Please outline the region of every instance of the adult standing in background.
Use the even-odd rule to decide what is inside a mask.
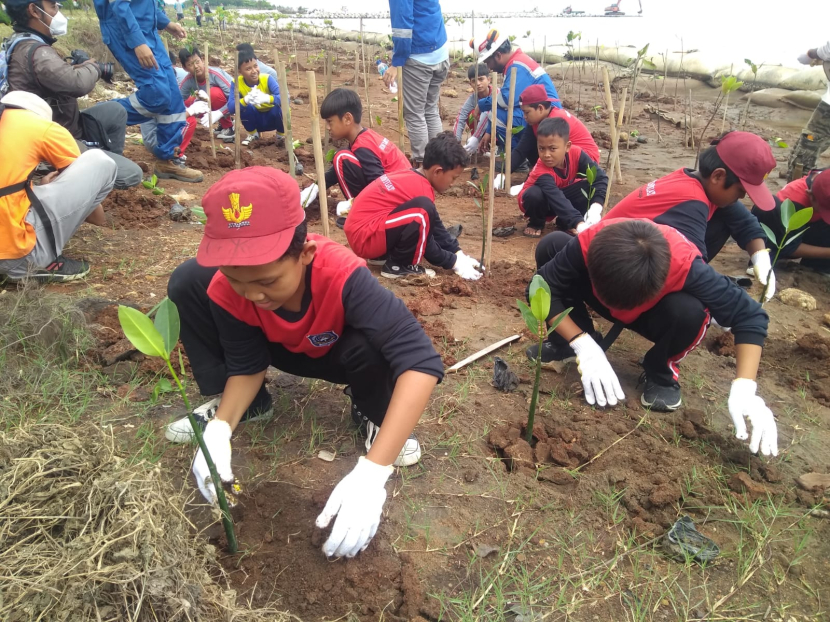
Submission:
[[[439,0],[389,0],[392,28],[393,50],[392,65],[382,76],[387,88],[396,79],[398,67],[401,67],[404,87],[403,100],[403,113],[411,145],[412,159],[417,167],[422,163],[427,142],[443,131],[439,110],[440,87],[447,76],[449,68],[449,47]]]
[[[184,18],[184,13],[183,4],[182,0],[177,0],[174,4],[174,9],[176,13],[176,20],[179,22],[183,22]]]
[[[828,88],[812,115],[789,159],[787,180],[791,182],[800,178],[816,167],[817,158],[830,146],[830,83]],[[830,80],[830,40],[821,47],[811,49],[798,57],[799,62],[805,65],[822,65],[829,82]]]
[[[202,8],[199,3],[198,0],[194,0],[194,12],[198,28],[201,27],[202,16],[203,12]]]

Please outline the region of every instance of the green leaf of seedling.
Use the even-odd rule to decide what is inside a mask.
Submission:
[[[474,198],[474,204],[480,209],[482,208],[481,203],[479,200]]]
[[[202,224],[206,224],[206,216],[204,210],[201,206],[191,207],[191,214]]]
[[[148,356],[155,356],[164,358],[167,354],[162,336],[147,316],[140,311],[131,307],[119,305],[118,312],[119,321],[126,337],[140,352]]]
[[[176,305],[167,296],[159,305],[155,316],[154,325],[162,337],[168,357],[175,347],[178,341],[180,329],[180,317]]]
[[[550,296],[550,289],[547,283],[541,275],[536,274],[532,279],[528,289],[528,293],[529,299],[533,299],[539,289],[546,291]]]
[[[152,193],[154,195],[163,195],[165,191],[164,188],[157,187],[153,188]]]
[[[551,297],[550,293],[539,287],[530,300],[530,307],[534,317],[540,322],[544,322],[547,318],[550,309]]]
[[[588,194],[585,189],[581,189],[581,191],[583,195],[586,199],[589,199]]]
[[[776,145],[780,148],[788,148],[788,143],[784,142],[786,141],[780,139],[776,140]]]
[[[143,182],[142,180],[142,185],[147,189],[152,189],[153,187],[152,181],[148,180],[144,180]]]
[[[530,309],[527,304],[522,301],[517,299],[517,304],[524,320],[528,328],[532,333],[536,334],[538,327],[538,322]]]
[[[511,130],[511,135],[515,135],[522,131],[524,128],[524,126],[520,126],[516,127],[513,127]]]
[[[786,241],[781,248],[783,248],[788,245],[790,244],[798,238],[805,233],[806,233],[807,229],[803,229],[803,230],[798,232],[792,236],[788,239]]]
[[[327,163],[332,163],[333,159],[336,154],[336,149],[332,148],[326,153],[326,159]]]
[[[794,204],[790,199],[786,199],[782,204],[780,210],[781,223],[785,229],[787,228],[789,223],[795,212],[795,208]]]
[[[794,213],[789,220],[787,226],[787,232],[795,231],[807,225],[813,217],[813,207],[806,207]]]
[[[165,378],[160,378],[155,385],[153,389],[152,394],[153,401],[156,401],[161,394],[170,392],[173,390],[172,385],[169,379]]]
[[[151,178],[152,187],[156,187],[158,182],[158,180],[157,175],[153,174]]]
[[[299,140],[294,140],[292,144],[293,149],[295,150],[299,149],[302,145],[303,143]]]
[[[558,315],[552,320],[551,325],[547,332],[547,336],[548,335],[555,330],[558,326],[569,314],[572,311],[573,307],[570,307]]]
[[[657,67],[656,64],[651,61],[643,59],[642,62],[643,67],[654,70]]]
[[[180,374],[184,379],[185,375],[185,368],[181,348],[178,352],[179,365],[180,369]],[[184,380],[181,380],[181,383],[184,384]]]
[[[396,102],[398,101],[398,97],[396,96],[391,99],[392,102]]]
[[[763,223],[760,223],[763,230],[765,234],[768,239],[772,244],[777,246],[777,239],[774,233],[768,226]]]
[[[376,114],[375,118],[375,122],[378,126],[382,126],[382,120],[380,116]]]

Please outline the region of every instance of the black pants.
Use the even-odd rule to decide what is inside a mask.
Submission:
[[[522,195],[522,207],[528,220],[528,227],[539,230],[543,229],[548,218],[556,217],[557,212],[554,206],[557,204],[562,205],[564,201],[569,203],[579,212],[584,215],[588,208],[588,200],[582,193],[583,189],[588,191],[587,182],[579,181],[563,189],[556,188],[556,196],[552,196],[537,185],[529,186]],[[565,228],[560,225],[560,229]]]
[[[368,184],[361,163],[353,153],[348,149],[344,149],[337,152],[334,157],[332,163],[332,167],[327,172],[325,176],[326,188],[331,187],[338,183],[346,199],[354,199]]]
[[[449,234],[444,226],[433,202],[425,196],[420,196],[404,203],[392,211],[387,218],[386,225],[387,255],[390,261],[398,265],[418,265],[423,258],[434,265],[447,269],[452,268],[456,260],[455,254],[460,248],[456,240]]]
[[[345,327],[342,336],[325,356],[317,358],[291,352],[279,344],[270,343],[271,366],[287,373],[302,377],[322,379],[333,383],[350,385],[353,398],[359,410],[378,426],[382,423],[392,395],[394,384],[390,367],[379,351],[361,331]],[[223,392],[227,379],[223,352],[207,292],[208,286],[217,269],[199,266],[194,258],[177,267],[168,284],[168,296],[177,306],[181,319],[180,339],[189,359],[194,377],[202,395],[215,395]]]
[[[703,340],[710,319],[709,312],[697,298],[683,292],[674,292],[665,296],[653,307],[639,316],[635,321],[626,326],[655,344],[644,356],[643,366],[648,377],[659,384],[669,386],[678,380],[678,363]],[[571,291],[567,299],[563,301],[566,307],[574,307],[569,316],[582,330],[591,333],[594,329],[586,304],[608,321],[617,322],[608,309],[595,296],[590,282],[586,281]],[[551,260],[573,237],[563,232],[553,232],[542,238],[536,249],[537,269]],[[555,331],[548,337],[552,344],[558,348],[567,344]]]

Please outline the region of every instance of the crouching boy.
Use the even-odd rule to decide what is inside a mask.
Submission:
[[[168,294],[180,309],[181,340],[191,363],[193,374],[202,395],[222,395],[194,411],[204,428],[204,439],[223,481],[233,481],[230,440],[236,425],[272,411],[271,399],[264,385],[266,370],[271,366],[290,374],[344,384],[352,403],[352,419],[365,430],[367,454],[335,488],[316,524],[323,529],[338,514],[332,533],[322,549],[328,555],[352,557],[367,547],[377,528],[386,496],[385,483],[395,467],[416,464],[422,451],[412,432],[443,372],[441,361],[426,334],[401,301],[380,285],[357,256],[344,247],[324,237],[307,233],[297,183],[283,172],[264,166],[229,172],[204,195],[203,204],[208,223],[196,257],[176,268],[168,285]],[[215,501],[205,460],[200,449],[192,468],[202,494],[210,501]],[[168,425],[166,437],[178,443],[191,439],[192,430],[186,418]]]
[[[249,145],[251,141],[260,140],[260,132],[276,130],[281,135],[284,131],[281,107],[283,104],[277,80],[272,75],[260,72],[259,62],[254,54],[253,49],[239,45],[238,50],[238,79],[231,87],[228,97],[229,106],[235,107],[235,89],[239,89],[240,105],[240,118],[248,136],[242,141],[242,145]]]
[[[605,174],[587,153],[570,141],[570,127],[567,121],[561,118],[548,118],[539,123],[536,135],[539,158],[526,181],[520,188],[518,199],[519,208],[529,220],[523,235],[540,238],[546,222],[554,221],[558,229],[575,233],[600,220],[607,190],[607,178]],[[588,170],[593,167],[596,173],[592,186],[587,180]]]
[[[435,272],[420,265],[424,259],[436,266],[454,271],[463,278],[475,280],[481,277],[479,262],[464,254],[455,238],[447,232],[435,207],[435,192],[444,193],[462,172],[468,158],[464,149],[451,132],[443,132],[428,142],[421,167],[383,175],[367,186],[355,200],[344,228],[350,247],[359,256],[383,265],[381,275],[392,279],[410,276],[435,276]]]
[[[605,319],[633,330],[655,344],[643,357],[645,386],[640,403],[656,411],[672,411],[681,405],[681,394],[678,379],[678,363],[701,342],[712,316],[720,325],[732,327],[736,345],[736,372],[727,403],[739,439],[747,438],[745,418],[752,424],[751,451],[767,454],[777,455],[777,431],[773,414],[756,394],[756,378],[769,318],[763,308],[736,285],[705,263],[699,250],[676,230],[643,219],[605,219],[574,237],[556,231],[542,240],[536,250],[537,271],[551,287],[550,319],[572,306],[571,314],[560,323],[543,346],[542,361],[577,359],[585,396],[589,404],[614,405],[625,396],[601,345],[602,336],[595,332],[586,304]],[[539,345],[527,351],[535,359]]]

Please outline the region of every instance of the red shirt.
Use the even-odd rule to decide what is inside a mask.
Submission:
[[[209,298],[232,316],[248,325],[261,328],[268,342],[280,344],[292,352],[318,358],[326,355],[342,334],[345,321],[342,292],[346,282],[355,270],[366,265],[365,261],[357,257],[345,247],[323,236],[309,233],[308,239],[317,242],[317,250],[313,261],[310,265],[311,300],[308,309],[302,317],[295,321],[290,321],[281,317],[280,310],[272,311],[259,308],[252,302],[237,294],[220,271],[215,274],[208,289]]]
[[[599,149],[589,130],[578,118],[562,108],[551,107],[548,118],[560,118],[565,119],[569,126],[570,130],[570,140],[572,144],[581,148],[593,161],[598,163],[600,158]],[[538,124],[531,126],[535,135],[538,129]]]
[[[402,151],[393,142],[370,129],[365,129],[360,132],[355,140],[350,147],[351,151],[358,155],[358,150],[365,149],[371,152],[380,162],[383,172],[388,173],[397,171],[410,169],[411,165]]]
[[[669,244],[671,255],[669,272],[663,287],[657,295],[650,300],[633,309],[627,310],[614,309],[605,303],[596,291],[592,282],[592,290],[597,299],[604,304],[615,318],[627,324],[634,322],[640,315],[653,307],[665,296],[683,289],[693,262],[697,258],[701,256],[700,251],[687,239],[673,228],[662,225],[655,225],[660,231]],[[606,226],[627,220],[623,218],[613,219],[606,217],[597,224],[583,231],[578,237],[585,265],[588,266],[588,252],[593,238]]]
[[[412,169],[382,175],[372,182],[355,198],[344,227],[345,233],[351,248],[360,257],[373,258],[382,256],[386,251],[386,221],[391,211],[416,197],[423,196],[434,202],[435,197],[434,190],[428,180],[420,173]]]
[[[564,175],[560,175],[557,169],[551,168],[544,164],[541,159],[538,160],[524,184],[518,196],[518,203],[521,211],[524,213],[523,202],[523,196],[525,191],[534,185],[541,175],[550,175],[554,180],[558,188],[565,188],[573,184],[579,171],[579,165],[582,149],[576,145],[572,145],[565,157],[563,164]],[[554,216],[549,216],[548,221],[552,220]]]

